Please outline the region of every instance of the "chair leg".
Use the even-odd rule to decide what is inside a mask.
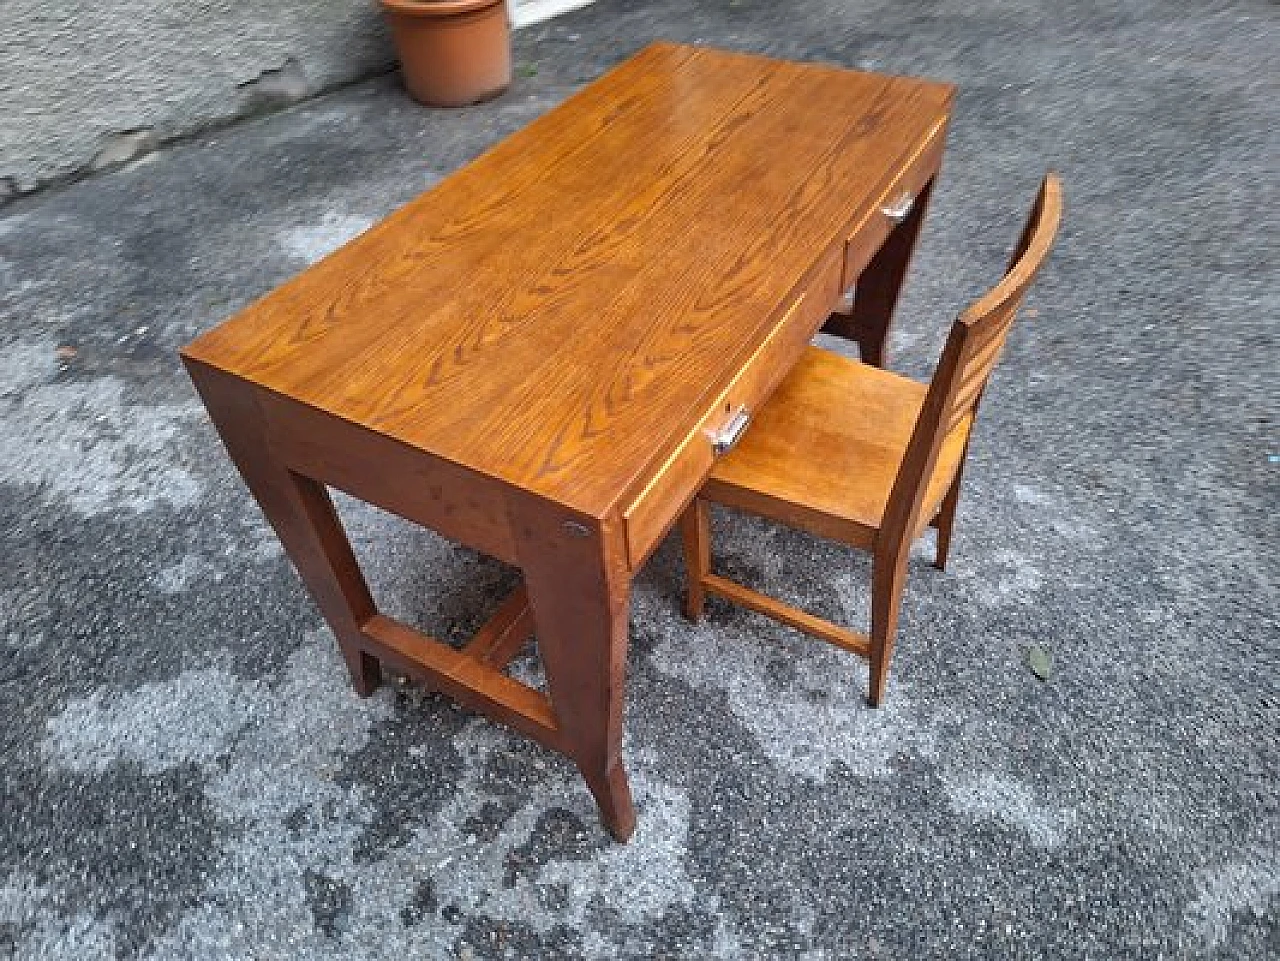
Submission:
[[[958,472],[944,499],[934,522],[937,532],[936,549],[934,567],[940,570],[945,570],[951,542],[953,528],[960,490],[960,477]]]
[[[900,556],[874,559],[873,566],[869,700],[871,707],[879,707],[883,697],[896,636],[897,624],[906,574],[906,551]]]
[[[686,617],[696,623],[703,614],[705,603],[705,593],[704,580],[710,572],[710,535],[708,502],[696,497],[680,519],[687,583],[687,589],[684,611]]]

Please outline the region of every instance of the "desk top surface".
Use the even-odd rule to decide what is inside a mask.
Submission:
[[[439,456],[595,516],[605,516],[695,423],[763,336],[809,268],[869,206],[903,161],[948,116],[952,86],[662,43],[650,46],[326,258],[186,347],[184,355]]]

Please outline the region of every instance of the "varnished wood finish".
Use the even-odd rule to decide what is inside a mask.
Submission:
[[[919,418],[928,388],[923,384],[816,347],[809,347],[732,453],[716,465],[703,490],[706,498],[779,519],[809,532],[870,548],[882,524],[891,491]],[[945,437],[924,500],[935,508],[944,497],[964,451],[969,429],[967,420]]]
[[[686,436],[769,329],[811,267],[864,220],[903,167],[945,120],[953,91],[946,85],[657,43],[187,349],[187,355],[397,440],[601,519]]]
[[[870,639],[865,635],[845,629],[732,581],[714,574],[709,574],[704,577],[701,585],[705,590],[812,635],[819,637],[827,642],[863,657],[868,657],[870,653]]]
[[[945,566],[959,493],[960,478],[979,401],[1025,293],[1048,255],[1061,218],[1061,188],[1055,175],[1045,179],[1004,279],[956,320],[930,386],[813,347],[808,350],[736,448],[716,466],[682,526],[691,593],[685,612],[695,619],[701,612],[703,594],[708,590],[870,659],[869,699],[874,706],[883,696],[894,642],[909,546],[931,522],[938,528],[937,567]],[[713,500],[872,551],[873,573],[870,638],[850,632],[711,573],[705,503]]]
[[[665,534],[711,467],[715,455],[710,438],[741,410],[752,412],[770,395],[816,333],[838,291],[839,262],[829,255],[813,272],[806,292],[798,296],[763,342],[746,361],[729,386],[712,403],[707,414],[638,493],[622,511],[627,533],[628,555],[633,568],[638,568]]]
[[[565,732],[559,727],[559,717],[543,694],[504,674],[493,665],[464,651],[459,651],[392,618],[377,613],[362,625],[364,646],[383,661],[432,688],[448,695],[466,707],[485,714],[556,750],[565,750]]]
[[[689,509],[683,513],[680,522],[683,547],[688,579],[685,606],[685,613],[688,618],[695,621],[702,616],[705,604],[704,584],[710,573],[710,538],[708,502],[700,497],[695,499]]]
[[[279,461],[272,450],[259,400],[261,392],[231,376],[186,357],[186,367],[232,459],[270,523],[337,638],[357,693],[368,697],[381,681],[378,662],[364,650],[361,626],[376,612],[373,600],[324,486],[295,472]]]
[[[463,649],[468,656],[502,670],[534,634],[534,622],[525,587],[521,585],[508,598],[499,609]]]
[[[884,368],[887,364],[887,342],[894,311],[927,209],[941,161],[947,128],[944,120],[908,162],[901,176],[885,189],[864,220],[851,231],[846,246],[842,290],[852,290],[852,297],[842,301],[826,323],[826,332],[858,341],[861,358],[865,363]],[[896,225],[885,210],[904,199],[911,198],[912,205],[905,219]]]
[[[518,547],[518,562],[523,570],[537,628],[537,640],[555,713],[567,740],[567,752],[573,757],[615,836],[624,841],[635,827],[635,812],[621,757],[623,693],[628,639],[630,582],[620,524],[614,519],[598,525],[560,510],[547,510],[542,500],[525,492],[512,492],[510,510]]]
[[[505,487],[501,483],[440,458],[270,391],[258,391],[258,402],[272,449],[295,472],[344,491],[505,562],[515,564],[515,548],[507,517]]]
[[[898,189],[917,189],[935,177],[952,96],[948,85],[656,43],[185,350],[184,357],[234,458],[339,638],[359,691],[374,689],[380,658],[574,758],[616,837],[626,839],[635,817],[620,754],[629,580],[693,497],[715,460],[711,438],[738,409],[759,410],[837,302],[850,259],[868,259],[884,239],[878,206]],[[527,609],[514,597],[466,650],[456,651],[376,612],[323,486],[332,485],[523,569]],[[546,670],[549,698],[501,674],[532,626]]]

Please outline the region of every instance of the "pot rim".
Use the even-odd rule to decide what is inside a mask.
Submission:
[[[381,4],[385,10],[392,13],[426,18],[435,17],[447,17],[479,11],[504,3],[504,0],[381,0]]]

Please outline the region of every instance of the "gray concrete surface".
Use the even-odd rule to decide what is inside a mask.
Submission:
[[[0,956],[25,959],[718,958],[1275,958],[1280,951],[1278,799],[1276,311],[1277,8],[1257,0],[1208,3],[964,2],[602,3],[521,35],[517,86],[495,104],[448,114],[414,108],[389,80],[370,83],[155,154],[149,161],[11,204],[0,217],[0,889]],[[976,435],[950,572],[913,563],[890,698],[880,711],[866,708],[864,666],[750,614],[721,606],[697,629],[677,616],[681,563],[671,542],[650,562],[635,592],[625,749],[639,805],[639,830],[627,847],[605,839],[586,791],[566,762],[413,688],[389,687],[365,702],[351,695],[332,640],[223,454],[177,362],[174,350],[657,36],[957,80],[961,89],[946,162],[895,334],[896,368],[927,377],[950,317],[993,279],[1042,171],[1060,169],[1069,205],[1060,244],[997,373]],[[512,572],[346,500],[341,506],[381,604],[432,631],[459,639],[489,612]],[[718,542],[725,569],[832,617],[864,614],[868,570],[864,558],[781,530],[722,515]],[[1033,644],[1052,653],[1055,672],[1043,683],[1026,667]]]

